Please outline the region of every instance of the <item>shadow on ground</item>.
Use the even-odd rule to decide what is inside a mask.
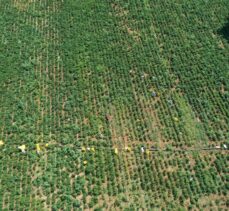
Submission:
[[[229,18],[228,16],[227,23],[222,27],[224,28],[222,28],[217,32],[222,36],[229,42]]]

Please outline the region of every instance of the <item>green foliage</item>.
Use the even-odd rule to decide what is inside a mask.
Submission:
[[[4,140],[4,145],[0,147],[0,210],[110,210],[120,209],[125,210],[189,210],[224,208],[229,207],[226,198],[228,193],[227,156],[224,150],[220,151],[188,153],[181,149],[195,148],[228,144],[228,106],[229,88],[228,43],[225,37],[220,36],[215,32],[224,27],[229,5],[228,0],[214,1],[196,0],[190,1],[180,0],[148,1],[101,0],[29,1],[8,1],[0,0],[0,27],[1,31],[0,50],[0,140]],[[140,153],[141,146],[164,148],[165,152]],[[49,143],[49,147],[38,155],[35,150],[36,143]],[[27,154],[21,154],[17,147],[25,143],[27,147]],[[130,153],[120,149],[127,145],[133,149]],[[83,146],[87,148],[94,147],[94,151],[79,149]],[[208,196],[217,198],[209,203]],[[114,153],[114,147],[118,147],[118,154]]]

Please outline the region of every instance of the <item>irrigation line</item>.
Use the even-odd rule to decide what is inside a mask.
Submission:
[[[46,148],[41,151],[41,154],[45,152],[54,152],[60,150],[77,150],[78,152],[85,153],[94,153],[97,151],[113,151],[116,149],[118,150],[118,154],[120,152],[132,153],[131,152],[137,153],[138,152],[142,154],[151,153],[166,153],[185,152],[199,152],[203,151],[208,152],[227,152],[228,150],[229,149],[221,148],[200,148],[180,149],[154,149],[144,148],[144,151],[140,151],[142,150],[141,147],[136,148],[126,147],[93,147],[95,146],[89,147],[73,147],[63,146],[59,147],[51,146]],[[28,152],[36,152],[35,146],[32,150],[28,149],[26,150],[26,154],[28,154]],[[18,147],[15,147],[14,150],[11,151],[11,153],[15,153],[15,151],[20,152],[17,148]],[[6,152],[8,148],[4,148],[1,150],[0,148],[0,151]],[[12,148],[11,148],[10,149],[14,149]]]

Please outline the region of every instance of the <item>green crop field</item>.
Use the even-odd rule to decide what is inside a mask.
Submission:
[[[165,210],[228,210],[229,206],[229,69],[229,0],[0,0],[0,211],[53,211],[96,210]]]

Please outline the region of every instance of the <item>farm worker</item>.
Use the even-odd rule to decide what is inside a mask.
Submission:
[[[149,159],[150,151],[149,149],[146,149],[146,153],[147,159]]]
[[[145,150],[144,147],[141,147],[141,151],[143,154]]]
[[[4,145],[4,143],[1,139],[0,142],[0,147]]]
[[[83,160],[83,164],[86,165],[87,163],[86,159],[84,162]]]
[[[41,151],[40,145],[38,144],[36,144],[36,150],[39,155]]]
[[[167,100],[167,101],[169,105],[169,106],[173,106],[173,101],[171,99]]]
[[[22,152],[23,153],[27,152],[25,151],[26,147],[25,145],[22,145],[17,148],[20,149]]]
[[[118,149],[116,147],[114,150],[115,154],[118,154]]]
[[[107,114],[106,116],[106,120],[107,122],[111,122],[111,121],[113,117],[111,115]]]
[[[87,148],[83,147],[80,149],[84,152],[87,150],[85,149]]]
[[[90,151],[90,147],[87,147],[87,150]]]
[[[152,97],[156,97],[157,95],[157,93],[153,91],[151,94]]]
[[[95,148],[93,147],[91,147],[91,151],[94,152],[95,152]]]
[[[125,149],[128,153],[129,152],[132,150],[128,147],[125,147]]]
[[[47,143],[46,142],[45,147],[48,147],[50,145]]]
[[[176,117],[172,118],[174,119],[174,121],[178,122],[180,120]]]

